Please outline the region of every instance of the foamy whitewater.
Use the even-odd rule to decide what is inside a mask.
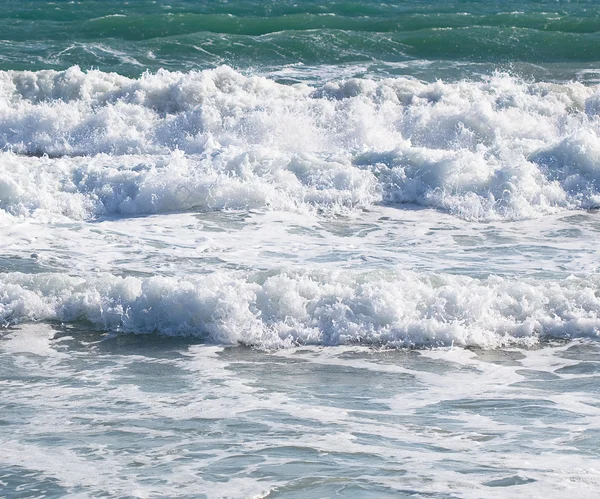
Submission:
[[[423,83],[407,78],[346,80],[317,86],[280,84],[261,76],[246,76],[228,67],[194,73],[149,73],[135,79],[75,67],[63,72],[2,72],[0,138],[3,146],[1,183],[4,248],[16,257],[41,263],[34,272],[12,271],[1,277],[0,317],[6,325],[32,321],[87,322],[104,331],[196,336],[220,343],[274,348],[293,344],[460,345],[491,347],[507,344],[532,344],[540,339],[596,336],[600,322],[600,295],[597,280],[587,274],[539,279],[507,278],[494,270],[494,257],[480,263],[478,271],[488,277],[442,272],[434,266],[426,274],[386,259],[365,272],[364,265],[349,265],[324,241],[312,242],[321,264],[311,271],[302,255],[291,265],[275,253],[294,239],[295,223],[290,223],[262,261],[241,271],[245,259],[192,266],[181,273],[170,243],[162,247],[164,260],[174,259],[172,268],[160,269],[154,263],[135,269],[148,275],[112,272],[115,252],[94,251],[81,259],[107,265],[104,272],[72,269],[78,257],[67,251],[63,259],[22,240],[24,224],[37,239],[67,224],[71,246],[85,243],[100,248],[110,236],[101,228],[118,216],[126,232],[140,224],[139,215],[186,213],[247,213],[261,225],[270,212],[289,213],[314,225],[365,219],[363,212],[389,213],[400,223],[406,204],[428,207],[474,224],[498,222],[534,219],[543,227],[545,215],[594,209],[600,202],[600,94],[598,88],[577,84],[526,83],[508,75],[495,75],[481,82]],[[136,250],[144,256],[157,250],[150,241],[141,239]],[[44,257],[72,271],[49,274]],[[231,234],[227,254],[245,243]],[[395,234],[382,245],[404,237],[400,229],[389,223]],[[205,253],[208,248],[193,248],[188,258]],[[370,247],[356,245],[368,259]],[[543,234],[530,234],[541,246]],[[177,233],[175,240],[188,230],[187,223]],[[384,229],[375,219],[372,232]],[[556,261],[555,274],[564,274]]]
[[[600,489],[600,211],[600,23],[595,2],[507,2],[505,7],[469,2],[338,2],[315,0],[293,4],[255,0],[228,2],[84,0],[73,4],[33,1],[0,7],[0,193],[0,497],[434,497],[438,498],[595,497]]]
[[[197,210],[206,212],[227,209],[269,209],[304,212],[318,210],[334,214],[381,204],[410,203],[436,208],[468,220],[522,219],[566,209],[596,208],[600,202],[598,191],[600,151],[600,92],[596,85],[527,83],[507,75],[494,75],[481,82],[422,83],[408,77],[382,80],[353,79],[316,86],[280,84],[261,76],[245,76],[226,66],[200,72],[145,74],[134,80],[98,71],[83,72],[77,66],[63,72],[4,72],[0,81],[0,144],[6,152],[3,158],[2,209],[11,215],[36,217],[41,210],[80,220],[111,214],[129,215]]]

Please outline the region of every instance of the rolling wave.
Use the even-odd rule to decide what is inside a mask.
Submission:
[[[321,210],[334,213],[381,203],[414,203],[443,210],[469,220],[520,219],[564,209],[590,209],[600,205],[600,95],[597,88],[578,84],[527,83],[502,74],[484,81],[424,83],[404,78],[380,80],[354,79],[312,87],[305,85],[283,85],[262,77],[244,75],[227,67],[207,71],[184,73],[162,71],[135,79],[98,71],[83,72],[76,66],[64,72],[0,72],[0,146],[6,151],[0,154],[0,208],[11,215],[30,216],[38,209],[81,219],[106,214],[136,214],[191,210],[210,211],[231,208],[259,208],[293,210]]]
[[[28,321],[85,322],[104,331],[132,333],[157,333],[170,336],[194,336],[212,342],[247,345],[268,349],[310,344],[323,345],[359,344],[392,347],[471,346],[490,348],[512,345],[531,346],[543,340],[582,337],[597,337],[600,326],[600,284],[597,279],[572,278],[562,281],[511,280],[493,276],[483,280],[443,274],[419,274],[412,272],[340,272],[306,273],[273,271],[269,273],[242,274],[219,272],[200,277],[173,278],[167,277],[125,278],[104,274],[74,278],[61,274],[0,274],[0,319],[5,325]]]

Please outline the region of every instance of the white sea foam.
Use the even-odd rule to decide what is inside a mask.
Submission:
[[[179,278],[155,277],[145,279],[98,274],[85,277],[72,277],[62,274],[0,274],[0,319],[7,323],[30,321],[86,321],[103,330],[128,332],[199,336],[218,343],[251,345],[266,348],[275,348],[301,344],[341,345],[350,344],[405,346],[475,345],[488,348],[514,344],[531,345],[544,338],[596,337],[600,330],[600,283],[596,278],[584,279],[574,278],[558,281],[515,280],[492,277],[482,280],[446,274],[420,274],[412,272],[380,272],[362,273],[345,271],[310,273],[275,272],[248,274],[217,272],[204,276]]]
[[[221,159],[213,159],[208,155],[186,157],[181,151],[175,151],[167,156],[148,156],[138,155],[112,156],[103,153],[92,157],[31,158],[9,153],[0,154],[0,162],[3,175],[0,179],[0,208],[14,216],[28,216],[37,212],[48,212],[76,219],[87,219],[94,216],[108,214],[141,214],[175,212],[193,209],[206,212],[227,209],[268,208],[293,211],[317,208],[340,212],[356,206],[368,206],[379,199],[377,182],[370,173],[335,161],[327,161],[299,156],[288,160],[263,155],[264,150]]]
[[[563,209],[591,208],[600,205],[600,94],[598,88],[578,84],[527,83],[501,74],[484,82],[424,83],[406,78],[380,80],[352,79],[315,88],[305,85],[282,85],[263,77],[245,76],[225,66],[210,71],[183,73],[161,71],[134,79],[98,71],[83,72],[77,66],[66,71],[0,72],[0,144],[7,152],[0,154],[0,208],[14,215],[28,216],[40,209],[74,218],[87,218],[108,213],[152,213],[170,211],[260,207],[289,210],[323,209],[338,211],[380,203],[409,202],[444,210],[469,220],[518,219]]]

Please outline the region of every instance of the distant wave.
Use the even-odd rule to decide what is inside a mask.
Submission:
[[[140,40],[159,37],[169,37],[201,32],[258,36],[274,33],[313,30],[337,30],[351,32],[393,33],[400,37],[404,34],[420,30],[486,29],[492,42],[495,38],[494,34],[508,28],[515,32],[519,29],[560,34],[573,33],[578,34],[597,33],[600,29],[600,22],[596,16],[580,17],[563,15],[556,13],[532,12],[503,12],[485,15],[449,12],[419,13],[406,12],[394,15],[393,11],[365,14],[359,11],[354,15],[341,15],[333,12],[297,13],[275,16],[256,16],[224,14],[176,13],[155,13],[135,16],[113,15],[88,20],[78,27],[84,37],[116,37],[132,40]]]
[[[502,74],[484,81],[422,83],[411,79],[353,79],[319,86],[283,85],[262,77],[243,75],[225,66],[213,70],[185,73],[162,71],[135,79],[98,71],[82,72],[77,66],[63,72],[0,72],[0,165],[0,208],[10,215],[33,216],[40,210],[82,219],[105,214],[140,214],[195,209],[203,211],[248,208],[341,212],[380,203],[414,203],[443,210],[469,220],[518,219],[565,209],[585,209],[600,206],[600,87],[577,84],[527,83]]]

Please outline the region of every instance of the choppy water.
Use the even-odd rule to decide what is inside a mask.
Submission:
[[[2,426],[10,430],[0,449],[3,490],[15,497],[97,496],[126,497],[176,496],[181,497],[563,497],[569,494],[594,498],[600,484],[598,433],[600,351],[596,342],[575,342],[532,350],[474,350],[374,351],[359,347],[295,348],[269,353],[238,347],[226,348],[151,336],[120,336],[104,339],[97,333],[80,328],[30,326],[3,334],[0,372],[3,378]]]
[[[599,238],[600,228],[600,12],[594,2],[364,2],[112,2],[43,2],[38,0],[0,5],[0,473],[1,496],[236,497],[522,497],[594,497],[600,483],[597,447],[600,308]]]

